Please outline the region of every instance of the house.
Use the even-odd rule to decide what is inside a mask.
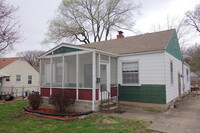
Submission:
[[[13,58],[0,58],[0,95],[11,94],[12,94],[15,96],[22,96],[22,93],[25,92],[30,93],[28,92],[37,91],[39,88],[39,73],[29,64],[26,61],[19,57],[15,57]]]
[[[191,81],[191,85],[192,87],[196,87],[200,86],[200,78],[196,73],[192,72],[191,71],[190,77]]]
[[[104,99],[119,99],[121,104],[140,104],[143,106],[153,106],[165,109],[173,105],[174,101],[190,89],[190,79],[189,81],[190,70],[189,66],[183,62],[181,53],[177,37],[176,31],[173,29],[164,31],[128,37],[123,37],[122,31],[117,35],[117,39],[80,45],[74,45],[63,43],[48,51],[41,56],[40,68],[41,76],[41,85],[40,94],[45,97],[48,97],[60,89],[68,90],[75,95],[76,101],[75,108],[78,110],[99,110],[99,106]]]

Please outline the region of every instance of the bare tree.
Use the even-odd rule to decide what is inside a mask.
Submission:
[[[47,38],[43,42],[52,42],[56,43],[64,40],[65,41],[69,42],[77,40],[83,43],[87,43],[96,42],[103,40],[108,40],[109,35],[112,30],[117,29],[127,29],[125,30],[131,29],[134,24],[134,11],[139,11],[141,4],[137,3],[137,5],[134,1],[126,0],[63,0],[58,10],[57,16],[50,22],[49,29],[47,33]]]
[[[184,59],[191,67],[191,70],[195,72],[196,71],[200,70],[200,45],[196,44],[196,45],[191,46],[186,49],[184,54],[186,55]]]
[[[5,51],[13,48],[13,44],[18,42],[21,36],[21,34],[19,30],[20,26],[16,20],[15,16],[14,18],[15,13],[18,9],[11,5],[7,4],[6,4],[4,0],[0,0],[0,54],[7,52]]]
[[[158,23],[153,25],[152,28],[153,31],[158,31],[172,29],[176,29],[177,35],[179,42],[181,45],[181,46],[185,45],[183,44],[188,41],[187,37],[186,37],[188,34],[188,28],[186,26],[184,21],[186,21],[182,18],[169,16],[169,14],[166,18],[166,21],[163,23],[162,24]]]
[[[200,33],[200,4],[198,4],[193,11],[189,11],[185,13],[186,17],[186,21],[185,21],[187,25],[191,26],[191,27],[195,28],[196,31]]]
[[[39,71],[39,56],[45,52],[43,51],[34,50],[32,51],[26,51],[17,53],[17,56],[23,57],[24,61],[25,60],[38,71]]]

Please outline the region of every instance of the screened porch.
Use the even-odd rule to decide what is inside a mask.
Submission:
[[[63,54],[47,55],[41,58],[40,63],[40,67],[41,85],[40,94],[45,97],[49,97],[51,95],[55,92],[61,89],[69,90],[73,94],[75,99],[78,100],[89,101],[93,102],[93,107],[94,109],[94,104],[105,97],[105,91],[109,92],[111,98],[112,97],[117,96],[117,68],[117,57],[114,57],[100,53],[88,51],[79,51],[73,52]]]

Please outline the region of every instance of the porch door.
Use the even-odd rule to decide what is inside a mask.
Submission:
[[[100,98],[101,100],[108,99],[108,95],[110,88],[109,90],[108,77],[108,64],[100,64]]]

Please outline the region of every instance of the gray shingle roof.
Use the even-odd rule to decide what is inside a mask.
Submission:
[[[155,51],[164,50],[166,47],[171,37],[175,31],[175,29],[171,29],[171,30],[162,31],[160,32],[148,33],[146,34],[129,37],[105,41],[92,43],[88,44],[78,45],[80,46],[88,48],[93,48],[107,52],[113,53],[116,54],[124,54],[137,53],[144,52]]]

